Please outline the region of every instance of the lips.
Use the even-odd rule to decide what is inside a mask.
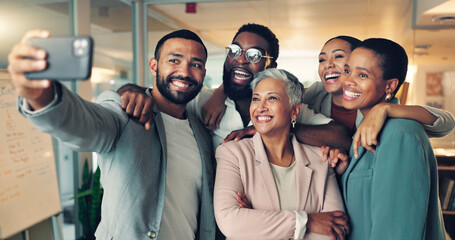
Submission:
[[[265,116],[263,115],[259,116],[256,116],[256,119],[258,123],[271,121],[273,118],[272,116],[266,115]]]
[[[338,79],[341,75],[341,73],[336,72],[334,73],[326,73],[324,77],[325,80],[327,84],[331,84],[337,81]]]
[[[248,84],[251,80],[253,75],[248,71],[244,69],[240,68],[236,68],[232,70],[232,81],[237,84],[242,85]]]
[[[346,100],[351,101],[356,99],[362,95],[361,93],[353,91],[354,90],[344,90],[343,98]]]
[[[173,79],[171,82],[173,86],[177,87],[177,89],[181,91],[185,91],[189,89],[189,88],[193,86],[193,84],[183,80],[179,80]]]

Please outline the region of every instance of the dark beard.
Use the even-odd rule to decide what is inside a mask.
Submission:
[[[193,79],[188,77],[178,76],[169,75],[166,79],[160,75],[157,69],[157,87],[159,91],[166,99],[175,104],[180,104],[178,105],[186,104],[190,101],[195,98],[200,91],[203,85],[198,83],[197,81]],[[179,92],[181,91],[172,92],[169,85],[170,85],[173,79],[177,79],[189,82],[196,87],[193,91],[187,92]]]
[[[234,101],[247,99],[251,98],[252,94],[252,92],[251,88],[249,84],[245,85],[239,85],[231,81],[231,72],[228,72],[224,66],[223,68],[223,78],[224,92],[230,99]]]

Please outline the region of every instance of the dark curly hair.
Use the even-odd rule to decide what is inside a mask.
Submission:
[[[278,58],[279,52],[279,42],[276,36],[268,27],[261,25],[253,23],[248,23],[239,28],[233,39],[234,42],[234,40],[240,33],[244,32],[248,32],[256,34],[260,36],[266,40],[268,42],[270,50],[270,56],[273,57],[272,62],[276,62]]]

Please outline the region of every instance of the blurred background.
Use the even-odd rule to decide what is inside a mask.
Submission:
[[[90,81],[67,84],[87,99],[92,99],[105,89],[115,89],[129,82],[151,87],[153,78],[148,69],[148,61],[153,55],[155,45],[160,38],[171,31],[184,28],[194,31],[202,38],[208,49],[207,75],[204,84],[210,88],[218,87],[222,81],[222,66],[226,56],[224,47],[228,45],[239,27],[247,23],[256,23],[268,26],[278,37],[280,44],[278,66],[295,74],[306,87],[319,80],[317,73],[319,51],[327,40],[338,35],[349,35],[361,39],[376,37],[388,38],[401,44],[406,49],[410,62],[407,80],[409,87],[404,93],[404,103],[427,105],[446,109],[455,114],[455,52],[455,0],[256,0],[250,1],[228,0],[201,0],[197,1],[171,0],[0,0],[0,69],[7,69],[7,56],[14,44],[18,42],[26,31],[38,28],[50,30],[53,36],[90,35],[95,39],[93,72]],[[57,153],[59,177],[63,205],[68,208],[67,214],[72,214],[73,200],[69,200],[74,193],[81,167],[74,163],[74,154],[61,146]],[[452,131],[447,137],[432,140],[433,148],[455,148],[455,135]],[[64,239],[73,239],[79,235],[77,226],[69,215]],[[454,213],[445,213],[446,217],[455,215]],[[95,155],[94,160],[93,169],[97,165]]]

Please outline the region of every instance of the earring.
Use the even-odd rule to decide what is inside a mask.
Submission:
[[[386,103],[387,102],[391,101],[393,97],[391,93],[388,93],[385,98]]]
[[[295,128],[296,120],[297,119],[293,119],[291,120],[292,128]]]

